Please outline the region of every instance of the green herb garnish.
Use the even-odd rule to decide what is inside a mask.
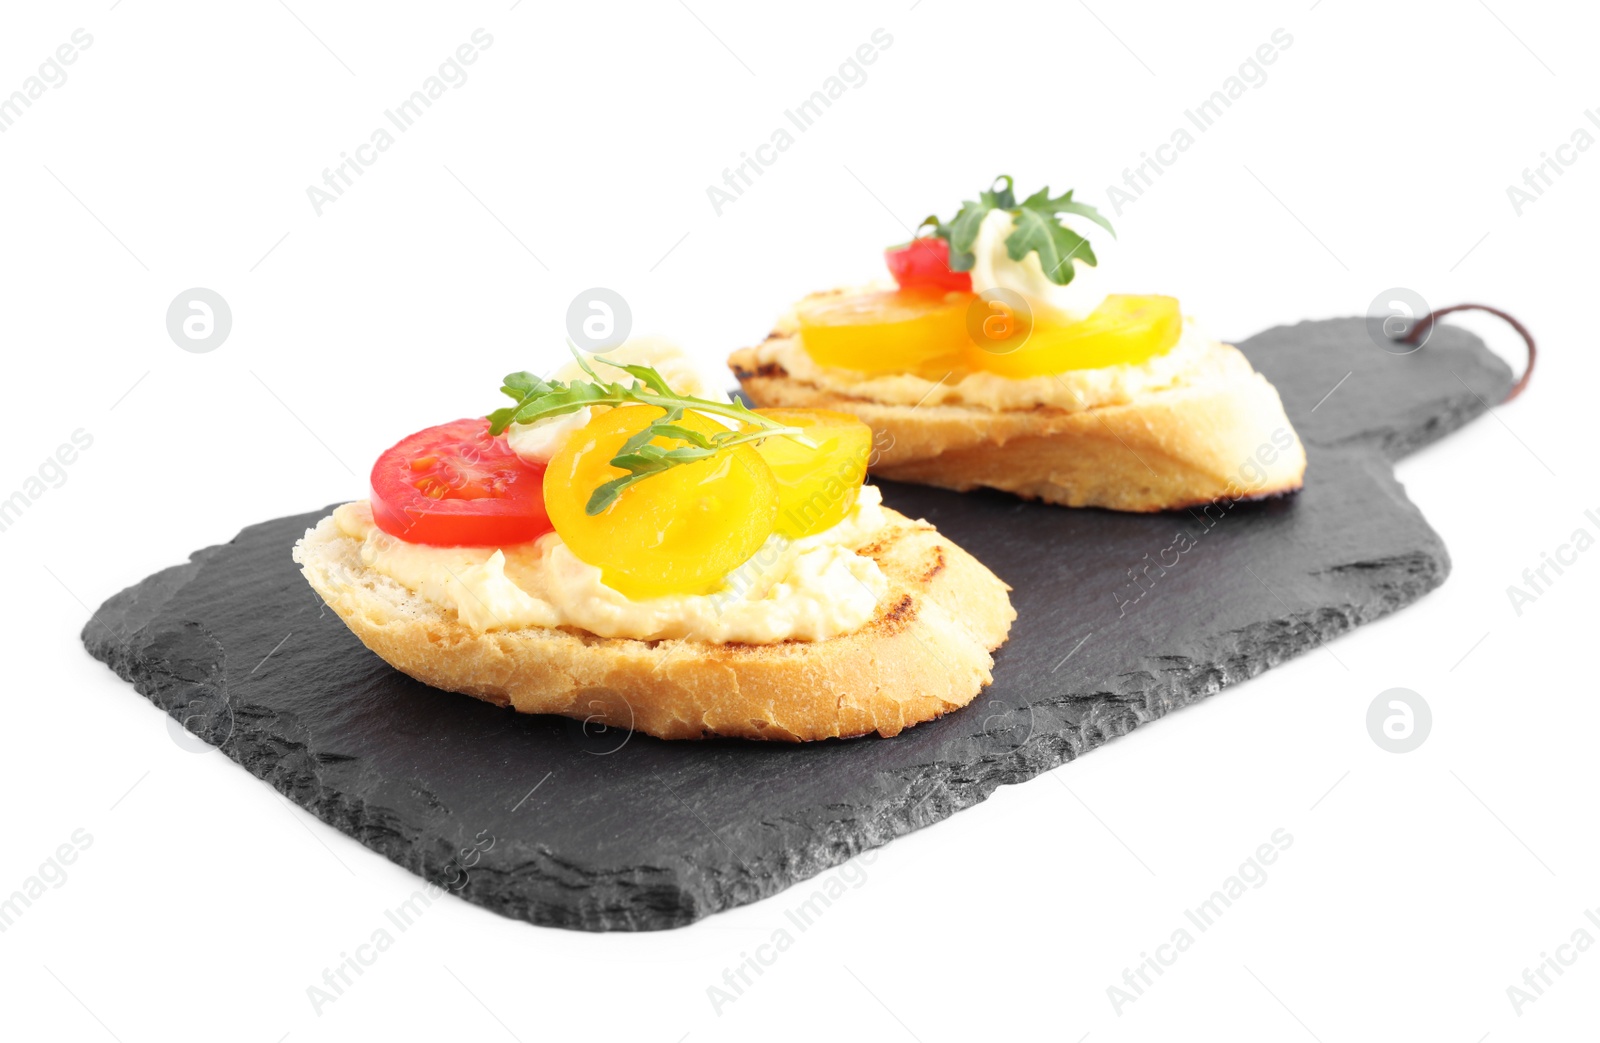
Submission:
[[[590,406],[652,405],[667,411],[626,441],[609,463],[628,472],[597,487],[586,504],[587,515],[601,514],[631,485],[676,466],[710,458],[720,451],[778,436],[788,437],[808,447],[815,445],[796,427],[781,425],[749,410],[742,402],[723,403],[675,393],[657,370],[647,365],[615,362],[596,354],[593,359],[634,376],[630,384],[603,380],[576,349],[568,346],[590,379],[567,382],[545,379],[525,371],[506,375],[501,391],[517,402],[490,413],[491,433],[499,436],[511,423],[529,423],[574,412]],[[681,424],[686,410],[738,421],[742,429],[721,431],[707,435]],[[654,444],[658,437],[686,443],[669,448]]]
[[[1018,203],[1013,192],[1013,179],[1003,174],[975,201],[967,200],[948,225],[931,214],[917,230],[931,228],[934,236],[947,240],[950,266],[953,271],[971,271],[976,260],[972,248],[982,221],[992,210],[1004,210],[1012,216],[1015,227],[1006,240],[1007,253],[1012,261],[1020,261],[1030,252],[1036,252],[1047,277],[1059,286],[1069,284],[1075,276],[1075,258],[1092,267],[1098,262],[1086,238],[1061,224],[1058,215],[1068,213],[1084,216],[1115,235],[1114,229],[1093,205],[1072,201],[1073,190],[1051,199],[1047,186]]]

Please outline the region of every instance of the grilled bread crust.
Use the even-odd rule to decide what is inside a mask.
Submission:
[[[1097,507],[1130,512],[1151,512],[1195,506],[1221,499],[1260,499],[1301,488],[1307,459],[1274,387],[1232,346],[1217,343],[1208,351],[1204,378],[1140,395],[1126,403],[1073,410],[1044,406],[1008,410],[952,403],[910,406],[877,402],[796,378],[771,360],[775,343],[791,336],[777,331],[764,347],[737,350],[728,361],[747,396],[758,406],[828,408],[854,414],[874,428],[876,449],[871,471],[880,477],[965,491],[983,486],[1070,507]]]
[[[725,736],[788,742],[876,734],[887,736],[969,704],[991,680],[992,652],[1005,641],[1014,615],[1006,583],[928,524],[884,509],[888,522],[859,553],[875,560],[890,582],[873,618],[858,630],[821,641],[759,645],[604,638],[573,627],[475,631],[458,621],[455,611],[427,600],[362,564],[358,542],[342,534],[330,516],[295,546],[294,555],[309,583],[364,644],[391,665],[421,682],[527,713],[556,714],[669,739]]]

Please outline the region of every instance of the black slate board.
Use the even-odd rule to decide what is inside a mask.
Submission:
[[[885,501],[908,515],[926,517],[1010,583],[1019,617],[994,669],[995,683],[971,707],[888,740],[871,738],[794,746],[727,741],[669,743],[558,718],[529,717],[426,687],[392,670],[364,649],[308,587],[289,558],[291,545],[324,511],[261,523],[109,599],[82,633],[87,649],[189,728],[318,817],[422,876],[498,913],[543,924],[597,931],[670,928],[771,894],[894,837],[930,824],[1157,718],[1407,604],[1445,580],[1447,551],[1394,480],[1388,461],[1452,430],[1504,397],[1512,374],[1470,333],[1445,325],[1415,354],[1391,355],[1369,340],[1364,319],[1339,319],[1268,330],[1240,346],[1277,387],[1311,457],[1305,491],[1293,497],[1213,511],[1209,527],[1196,511],[1143,517],[1024,503],[998,493],[964,495],[884,482]]]

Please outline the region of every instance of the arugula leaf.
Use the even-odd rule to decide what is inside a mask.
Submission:
[[[1021,206],[1047,214],[1064,213],[1073,213],[1087,218],[1104,228],[1115,237],[1115,232],[1108,220],[1092,205],[1072,201],[1073,190],[1067,190],[1062,196],[1050,200],[1048,187],[1045,187],[1023,201]]]
[[[715,444],[712,440],[702,433],[693,429],[673,424],[657,422],[653,427],[654,432],[657,437],[673,438],[687,442],[693,446],[704,449],[715,448]]]
[[[1008,175],[1000,175],[995,180],[990,189],[980,194],[980,199],[988,206],[993,209],[1010,209],[1016,206],[1015,198],[1013,190],[1014,183],[1012,178]],[[1004,188],[996,191],[993,185],[1005,182]]]
[[[601,356],[595,356],[601,361],[610,366],[621,369],[643,382],[649,389],[659,394],[670,396],[674,393],[657,370],[647,365],[620,363],[605,359]]]
[[[1060,224],[1053,214],[1028,207],[1020,207],[1014,215],[1015,227],[1006,240],[1007,254],[1013,261],[1020,261],[1030,252],[1036,252],[1046,276],[1054,283],[1062,285],[1070,283],[1075,274],[1076,264],[1072,261],[1080,259],[1087,265],[1096,266],[1097,260],[1086,238]]]
[[[609,463],[628,472],[596,487],[585,507],[590,516],[604,512],[629,486],[672,467],[703,460],[740,445],[758,442],[768,437],[788,437],[811,449],[816,446],[799,428],[780,424],[749,410],[742,402],[719,402],[676,393],[657,370],[647,365],[615,362],[597,354],[593,360],[622,371],[635,379],[627,384],[602,379],[571,343],[569,347],[588,378],[567,382],[545,379],[523,370],[503,377],[501,391],[516,403],[488,413],[492,435],[502,434],[512,423],[531,423],[593,406],[653,405],[665,412],[624,443]],[[740,428],[705,434],[681,423],[687,411],[736,420]],[[664,446],[656,444],[658,438],[682,444]]]
[[[1006,240],[1007,255],[1018,262],[1030,252],[1037,253],[1046,276],[1059,286],[1072,282],[1078,261],[1093,267],[1098,261],[1085,237],[1060,223],[1059,214],[1073,214],[1087,218],[1116,236],[1110,222],[1092,205],[1074,201],[1072,189],[1053,199],[1045,186],[1018,204],[1013,189],[1015,184],[1009,175],[999,175],[989,189],[979,193],[978,201],[966,200],[948,225],[933,215],[926,219],[918,230],[932,229],[931,235],[947,240],[950,268],[954,271],[971,271],[976,261],[972,249],[982,222],[992,210],[1004,210],[1012,216],[1014,228]]]
[[[586,505],[586,513],[591,516],[600,514],[612,505],[624,490],[642,480],[679,464],[693,462],[714,456],[715,450],[692,447],[681,447],[669,450],[652,444],[641,447],[637,453],[620,454],[610,462],[615,466],[627,468],[629,473],[603,483],[595,489]]]
[[[948,232],[943,236],[949,243],[950,267],[955,271],[970,271],[976,262],[972,249],[981,223],[993,207],[981,201],[966,201],[948,227]]]

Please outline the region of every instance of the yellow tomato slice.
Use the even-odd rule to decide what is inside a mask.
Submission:
[[[752,556],[772,532],[778,515],[779,489],[770,467],[750,444],[738,446],[701,461],[675,466],[630,485],[601,514],[589,516],[585,509],[596,487],[627,472],[610,464],[623,443],[665,412],[653,406],[627,406],[603,412],[574,434],[550,462],[544,478],[544,503],[557,533],[578,558],[601,569],[604,583],[632,599],[713,592],[728,574]],[[689,411],[679,424],[708,435],[725,429],[706,416]],[[677,439],[657,438],[654,443],[669,448],[685,444]]]
[[[937,294],[901,291],[809,298],[797,307],[802,345],[818,364],[870,373],[925,373],[938,368],[941,376],[959,364],[960,354],[969,340],[966,330],[967,310],[974,295],[960,292]]]
[[[757,444],[757,450],[771,469],[779,487],[779,507],[776,532],[792,540],[824,531],[841,521],[852,510],[865,474],[872,443],[872,430],[867,424],[847,413],[819,409],[773,408],[754,410],[758,414],[786,426],[801,428],[817,448],[809,448],[788,437],[770,437]]]
[[[1048,312],[1035,312],[1030,333],[1022,346],[1010,351],[987,350],[971,343],[965,354],[966,366],[1011,378],[1022,378],[1126,364],[1138,364],[1169,350],[1179,341],[1183,322],[1177,299],[1164,296],[1111,295],[1084,321],[1065,323],[1054,321]]]
[[[1029,314],[1015,314],[1001,301],[990,302],[986,311],[973,315],[974,294],[957,292],[938,294],[902,291],[811,298],[797,308],[802,344],[817,363],[867,373],[910,373],[934,379],[954,371],[988,371],[1004,377],[1017,378],[1143,362],[1174,347],[1182,333],[1182,317],[1177,299],[1164,296],[1111,295],[1087,318],[1073,323],[1039,305]],[[982,338],[973,333],[973,323],[981,320]]]

